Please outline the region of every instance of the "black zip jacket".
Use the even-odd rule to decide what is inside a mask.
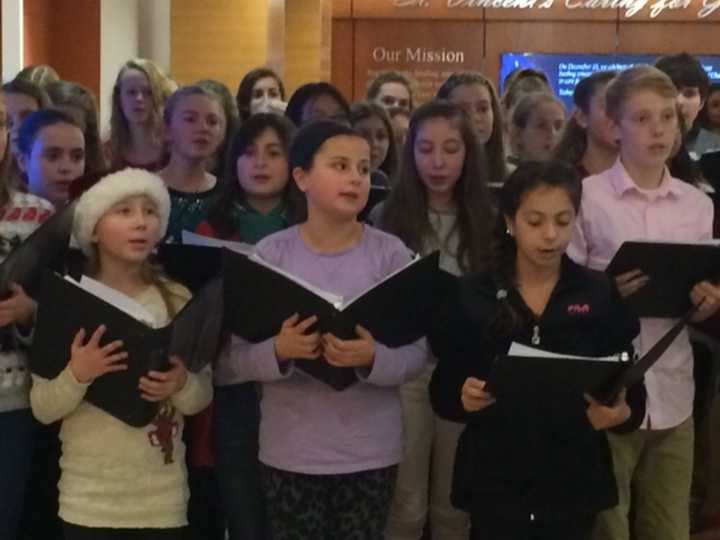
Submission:
[[[430,338],[432,348],[439,360],[430,385],[431,400],[436,413],[443,418],[468,424],[459,441],[455,465],[452,499],[454,505],[469,512],[502,516],[514,520],[566,518],[593,514],[618,504],[610,450],[605,431],[594,431],[586,415],[586,403],[583,396],[570,394],[546,396],[523,408],[500,401],[477,413],[467,413],[461,404],[461,389],[465,380],[472,376],[485,380],[496,357],[506,353],[513,341],[551,351],[570,355],[603,356],[632,350],[632,341],[640,331],[639,321],[624,305],[611,281],[604,274],[584,268],[564,256],[559,280],[541,317],[536,317],[526,305],[516,289],[507,290],[507,299],[521,316],[522,324],[511,336],[498,337],[489,329],[498,308],[497,288],[490,276],[483,274],[463,278],[443,309]],[[644,385],[639,384],[629,390],[627,400],[633,412],[632,417],[615,431],[625,432],[638,428],[645,414]],[[533,344],[533,334],[540,339]]]

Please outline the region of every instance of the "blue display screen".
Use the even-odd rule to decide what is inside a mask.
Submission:
[[[580,80],[596,71],[611,70],[621,71],[638,64],[653,64],[661,55],[647,54],[598,54],[576,53],[533,53],[510,52],[501,54],[499,85],[502,86],[504,79],[515,68],[532,68],[540,70],[546,73],[555,92],[570,110],[573,106],[572,101],[572,96],[575,86]],[[711,80],[720,82],[720,56],[698,55],[697,57],[707,72]]]

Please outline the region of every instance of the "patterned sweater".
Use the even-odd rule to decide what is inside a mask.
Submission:
[[[212,397],[211,373],[209,367],[197,374],[189,373],[185,386],[168,401],[161,412],[171,415],[173,429],[170,463],[166,463],[164,453],[157,436],[158,426],[152,423],[142,428],[132,427],[109,415],[83,399],[89,385],[79,383],[68,367],[51,381],[33,375],[33,384],[30,396],[33,412],[37,419],[46,424],[63,419],[60,435],[62,446],[59,509],[59,515],[66,522],[87,527],[132,528],[174,528],[186,525],[187,502],[189,497],[185,459],[185,447],[182,440],[183,416],[197,413],[208,405]],[[150,287],[134,298],[153,315],[160,327],[168,321],[168,313],[157,287]],[[185,304],[190,292],[173,283],[170,288]]]
[[[13,249],[21,243],[45,221],[52,213],[54,209],[51,203],[34,195],[13,191],[7,205],[0,210],[0,261],[4,259]],[[29,407],[29,400],[28,396],[30,379],[27,367],[26,351],[13,345],[14,337],[10,336],[10,350],[0,351],[0,413],[21,409]]]

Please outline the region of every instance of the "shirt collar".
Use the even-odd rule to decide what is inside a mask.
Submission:
[[[671,176],[667,167],[665,167],[660,185],[656,190],[649,191],[640,189],[631,178],[623,164],[619,157],[610,171],[610,177],[611,183],[617,195],[623,196],[630,192],[634,192],[647,197],[651,192],[654,197],[666,198],[671,195],[678,197],[685,193],[685,185],[681,182]]]
[[[263,215],[250,205],[240,202],[235,202],[235,208],[241,213],[251,214],[254,215],[261,216]],[[269,213],[264,215],[264,217],[277,216],[285,216],[285,204],[281,201],[277,206],[272,209]]]

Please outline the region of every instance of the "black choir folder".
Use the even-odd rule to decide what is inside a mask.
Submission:
[[[183,284],[194,292],[199,290],[209,281],[220,274],[222,269],[222,250],[211,246],[176,244],[160,244],[156,250],[155,259],[163,268],[169,277]]]
[[[199,291],[208,281],[221,274],[223,267],[223,250],[218,248],[226,248],[245,255],[251,255],[254,247],[245,243],[217,239],[197,234],[183,229],[182,234],[182,244],[162,244],[157,247],[156,254],[156,260],[161,264],[168,276],[182,283],[192,291]]]
[[[691,306],[689,294],[693,286],[702,280],[717,280],[720,276],[720,243],[713,241],[702,243],[671,243],[631,241],[623,243],[608,266],[606,272],[613,276],[639,268],[650,278],[647,284],[625,300],[638,315],[644,317],[677,318],[686,313]]]
[[[642,381],[646,372],[659,360],[696,313],[699,307],[694,305],[640,358],[634,359],[626,352],[604,357],[589,357],[558,354],[516,343],[512,344],[507,354],[496,359],[487,382],[487,391],[501,399],[532,403],[532,399],[544,399],[555,393],[588,393],[599,401],[609,405],[613,404],[621,391]]]
[[[500,356],[494,363],[487,381],[487,391],[499,399],[522,399],[526,396],[547,396],[557,393],[570,393],[581,394],[586,392],[604,402],[612,402],[622,388],[630,384],[624,374],[634,365],[628,352],[604,357],[592,357],[565,355],[519,344],[513,343],[506,355]]]
[[[253,256],[253,247],[243,243],[214,239],[183,230],[183,245],[159,245],[158,256],[170,276],[195,289],[211,276],[223,273],[225,301],[225,328],[250,342],[259,342],[277,335],[284,320],[296,312],[303,317],[317,315],[320,320],[316,328],[323,332],[331,332],[343,339],[355,338],[355,324],[360,324],[369,330],[377,341],[391,347],[406,345],[425,335],[426,327],[439,303],[458,280],[438,268],[439,252],[416,260],[355,299],[343,299],[309,284]],[[335,367],[321,359],[295,361],[298,368],[337,390],[342,390],[358,381],[353,369]]]
[[[430,321],[443,296],[447,281],[441,279],[438,266],[439,252],[415,260],[355,298],[345,299],[318,289],[255,257],[246,257],[226,249],[225,276],[226,295],[233,300],[230,328],[234,334],[250,342],[259,342],[277,335],[284,320],[296,313],[303,319],[315,315],[319,319],[311,331],[329,332],[341,339],[356,339],[355,326],[360,324],[371,333],[376,341],[391,348],[410,344],[425,335]],[[343,390],[358,381],[354,368],[334,367],[321,358],[314,360],[296,360],[295,364],[300,369],[337,390]],[[243,276],[233,280],[232,276]]]
[[[172,353],[180,356],[190,371],[198,371],[216,356],[222,325],[222,283],[219,279],[209,282],[200,293],[194,296],[167,326],[155,329],[150,326],[152,319],[149,313],[132,299],[93,280],[84,277],[81,285],[69,279],[47,271],[42,280],[35,334],[29,357],[31,372],[45,378],[54,378],[65,368],[70,358],[70,346],[78,330],[84,328],[88,339],[100,324],[106,325],[106,332],[100,344],[106,344],[121,338],[128,355],[127,370],[98,377],[89,387],[86,399],[106,412],[132,426],[141,427],[151,422],[158,410],[158,404],[143,400],[138,389],[139,378],[151,370],[161,370],[169,368],[168,359]],[[70,305],[72,309],[61,309]]]
[[[305,317],[314,314],[319,317],[318,330],[332,332],[340,338],[353,338],[355,324],[362,324],[383,344],[394,347],[411,343],[425,334],[425,327],[450,281],[439,279],[438,253],[413,262],[381,282],[357,298],[347,302],[305,284],[299,284],[297,279],[241,253],[225,248],[220,251],[223,261],[223,277],[208,281],[166,327],[154,329],[142,320],[147,318],[132,299],[85,277],[85,287],[48,271],[43,277],[34,340],[30,353],[30,368],[33,373],[46,378],[54,378],[65,368],[70,357],[70,346],[77,331],[83,327],[90,335],[102,323],[108,328],[101,343],[122,339],[129,356],[127,370],[99,377],[91,384],[85,399],[131,426],[142,426],[150,422],[157,412],[157,404],[143,401],[137,388],[139,378],[149,370],[166,368],[169,354],[178,354],[191,371],[196,371],[215,358],[223,329],[228,329],[250,341],[261,341],[277,335],[283,321],[296,311]],[[319,359],[310,361],[297,361],[299,368],[337,390],[345,389],[357,381],[354,369],[337,368]],[[60,306],[72,306],[59,316]]]

